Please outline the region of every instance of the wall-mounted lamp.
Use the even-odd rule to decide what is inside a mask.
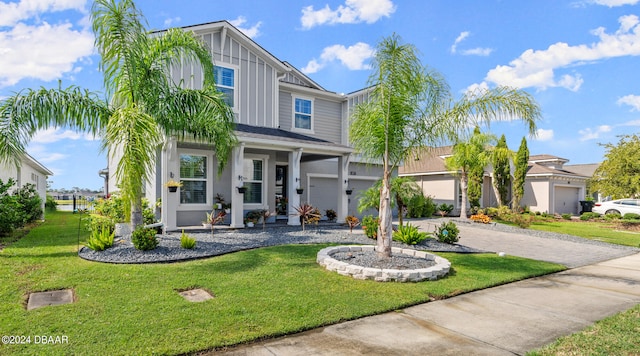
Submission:
[[[349,180],[347,179],[345,179],[344,182],[346,184],[348,184]]]
[[[171,177],[169,178],[174,178],[174,173],[172,172],[170,172],[169,176]]]
[[[243,181],[244,179],[245,178],[241,175],[239,175],[238,178],[238,180]]]
[[[300,181],[300,178],[296,177],[295,180],[296,182]]]

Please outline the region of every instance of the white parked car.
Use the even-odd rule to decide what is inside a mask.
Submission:
[[[592,211],[601,214],[619,214],[623,216],[627,213],[631,213],[640,214],[640,199],[621,199],[615,200],[595,203],[594,208],[593,206]]]

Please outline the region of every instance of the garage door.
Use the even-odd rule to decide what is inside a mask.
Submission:
[[[319,208],[324,216],[326,209],[332,209],[337,211],[338,191],[336,188],[337,184],[337,178],[315,177],[310,177],[310,186],[309,203],[315,207]],[[360,216],[357,210],[358,202],[358,194],[362,191],[367,189],[375,183],[370,180],[359,180],[354,178],[350,178],[349,183],[349,188],[353,189],[353,193],[349,196],[348,211],[349,215],[355,215]],[[377,212],[373,209],[370,211],[366,211],[361,215],[370,214],[374,214]]]
[[[578,215],[579,211],[579,188],[569,187],[555,187],[554,194],[554,208],[554,213],[561,214],[565,214],[565,213]]]

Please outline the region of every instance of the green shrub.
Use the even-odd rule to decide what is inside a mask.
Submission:
[[[97,229],[93,230],[85,246],[95,251],[102,251],[108,248],[113,246],[114,238],[114,232],[107,226],[102,226],[99,230]]]
[[[410,245],[415,245],[423,241],[428,237],[427,233],[419,231],[417,227],[411,225],[408,223],[403,226],[400,226],[397,231],[393,233],[393,240]]]
[[[418,194],[408,201],[406,208],[407,208],[407,216],[411,218],[415,218],[428,217],[432,216],[436,211],[436,206],[431,197],[426,197],[422,194]]]
[[[333,222],[337,220],[337,213],[334,211],[336,210],[328,209],[325,212],[325,216],[327,217],[328,221],[329,221]]]
[[[96,214],[90,214],[86,226],[87,230],[91,232],[100,232],[104,228],[108,228],[112,233],[115,229],[115,221],[111,218],[107,216],[104,216]]]
[[[523,228],[528,228],[530,225],[534,217],[528,214],[510,214],[505,220],[509,221],[516,224],[518,227]]]
[[[622,218],[620,214],[616,213],[612,213],[610,214],[606,214],[602,217],[606,220],[609,221],[614,220],[618,220]]]
[[[100,215],[109,217],[113,219],[116,223],[120,223],[125,222],[125,218],[127,211],[124,202],[122,198],[116,195],[113,195],[107,199],[97,199],[93,204],[95,213]]]
[[[440,242],[452,244],[459,240],[458,234],[459,236],[459,230],[454,222],[450,221],[448,222],[443,222],[440,226],[436,228],[435,236]]]
[[[139,226],[133,232],[131,238],[133,244],[136,249],[144,251],[155,249],[158,245],[158,241],[156,235],[156,229],[146,228]]]
[[[587,221],[599,218],[600,216],[600,214],[599,213],[591,212],[585,212],[580,216],[580,220],[585,221]]]
[[[47,194],[46,197],[45,205],[45,209],[50,211],[54,211],[57,209],[57,205],[58,205],[54,197],[50,195]]]
[[[43,213],[42,206],[42,200],[35,188],[35,185],[28,183],[17,189],[13,193],[16,198],[19,208],[22,213],[23,224],[42,218]]]
[[[436,208],[440,215],[444,217],[445,216],[446,216],[453,211],[454,207],[454,206],[450,204],[443,203],[439,205]]]
[[[564,220],[571,220],[572,214],[565,213],[561,215]]]
[[[363,217],[361,224],[363,229],[366,236],[370,238],[375,239],[377,238],[377,236],[379,225],[379,218],[371,215],[367,215]]]
[[[182,230],[181,239],[180,238],[181,246],[182,248],[187,249],[191,249],[195,248],[196,244],[196,242],[195,238],[190,237],[189,235],[185,234],[184,230]]]
[[[640,214],[632,213],[626,213],[622,218],[625,220],[640,220]]]

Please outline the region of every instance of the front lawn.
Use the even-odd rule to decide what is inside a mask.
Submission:
[[[640,246],[640,232],[631,230],[626,230],[620,222],[575,221],[553,220],[547,220],[537,219],[532,222],[529,229],[540,230],[572,235],[594,240],[615,244],[631,246],[637,247]]]
[[[32,344],[0,345],[0,354],[171,354],[193,352],[306,330],[320,326],[380,313],[462,293],[561,270],[564,266],[514,257],[499,257],[493,254],[439,254],[452,262],[453,274],[439,281],[415,283],[384,283],[356,280],[327,271],[315,262],[317,252],[327,245],[293,245],[264,248],[200,260],[173,264],[117,265],[85,261],[77,257],[78,219],[83,216],[62,212],[47,214],[48,221],[0,252],[0,301],[0,323],[3,335],[31,336]],[[29,292],[72,288],[75,293],[75,303],[26,311],[24,306]],[[215,298],[201,303],[188,303],[176,292],[191,287],[205,288],[215,294]],[[54,345],[33,343],[35,336],[67,337],[68,342]],[[84,239],[87,233],[81,232],[80,239]]]

